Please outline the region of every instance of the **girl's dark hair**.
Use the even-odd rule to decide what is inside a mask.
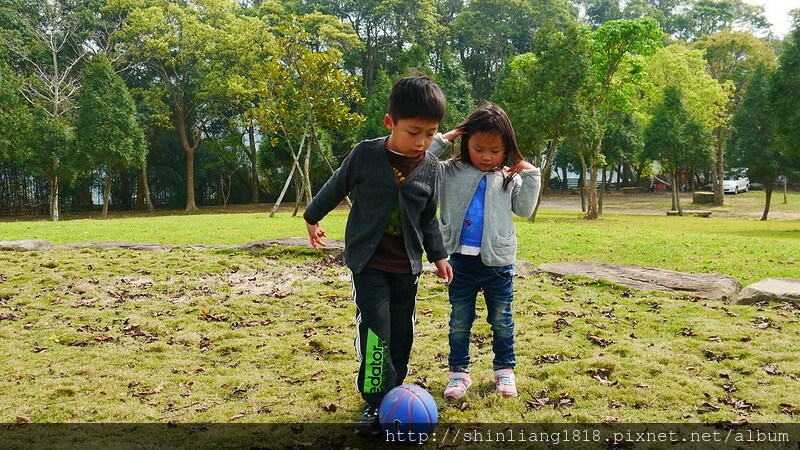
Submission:
[[[512,166],[524,158],[517,144],[513,127],[505,111],[500,107],[491,103],[486,103],[480,106],[456,127],[464,132],[460,137],[460,145],[454,145],[454,155],[452,159],[467,164],[472,165],[469,155],[469,137],[477,133],[486,133],[500,135],[504,145],[504,157],[501,165],[493,169],[493,171],[501,171],[504,166]],[[504,175],[504,189],[513,177]]]

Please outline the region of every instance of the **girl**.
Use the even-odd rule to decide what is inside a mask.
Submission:
[[[487,310],[487,318],[493,334],[494,376],[496,391],[504,397],[517,396],[515,380],[514,325],[512,314],[514,262],[516,255],[516,239],[512,213],[525,217],[531,215],[537,202],[540,184],[540,170],[524,160],[517,145],[513,128],[505,112],[496,105],[486,104],[475,111],[455,129],[442,136],[449,139],[461,134],[459,151],[454,149],[455,156],[444,162],[440,190],[441,231],[455,276],[449,287],[449,299],[452,308],[449,325],[449,383],[444,392],[444,398],[460,398],[471,384],[469,347],[471,330],[474,319],[477,293],[483,289]],[[445,141],[437,138],[431,152],[442,153],[440,147]]]

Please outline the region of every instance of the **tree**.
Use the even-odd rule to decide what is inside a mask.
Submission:
[[[642,65],[642,57],[653,53],[658,45],[662,34],[653,19],[646,18],[630,21],[617,21],[607,22],[591,33],[592,62],[591,79],[584,94],[584,103],[589,119],[585,120],[581,137],[577,146],[583,172],[589,174],[589,183],[586,187],[588,204],[585,219],[596,220],[599,215],[599,206],[597,188],[597,169],[604,165],[602,150],[602,141],[613,114],[617,112],[625,112],[631,110],[631,101],[636,94],[635,88],[643,76]]]
[[[143,166],[147,151],[143,132],[136,119],[136,108],[132,98],[124,82],[113,70],[108,60],[102,56],[96,56],[84,71],[84,82],[78,102],[78,111],[76,123],[76,144],[87,157],[85,162],[100,174],[104,188],[104,196],[102,217],[107,219],[113,176],[120,171],[130,168],[139,168]]]
[[[685,168],[708,162],[711,157],[711,143],[709,133],[701,121],[694,116],[689,108],[684,104],[682,91],[678,86],[670,85],[665,88],[663,100],[655,106],[651,120],[645,129],[645,151],[652,160],[658,161],[670,176],[672,187],[672,209],[678,211],[679,215],[683,215],[683,211],[680,201],[681,171]]]
[[[277,137],[287,145],[293,157],[293,163],[279,198],[272,211],[271,216],[275,213],[295,173],[299,176],[297,204],[303,201],[307,204],[311,201],[311,161],[314,150],[320,150],[319,141],[321,130],[358,125],[364,117],[350,110],[349,103],[362,101],[356,77],[347,75],[339,69],[341,62],[341,54],[335,47],[323,52],[313,51],[306,43],[314,41],[314,36],[303,29],[296,19],[290,19],[288,23],[278,28],[277,54],[265,61],[257,74],[259,82],[257,107],[253,110],[262,130],[267,134]],[[318,153],[324,159],[328,157],[322,152]],[[328,165],[333,171],[332,164],[328,160]]]
[[[656,103],[661,101],[666,86],[676,86],[681,89],[684,103],[708,130],[714,130],[715,160],[717,167],[724,167],[725,131],[728,127],[729,115],[729,99],[733,89],[733,81],[721,81],[712,77],[707,70],[707,62],[703,57],[703,50],[690,48],[683,44],[675,44],[663,48],[647,59],[645,70],[647,74],[644,95],[640,104],[640,110],[647,118]],[[711,183],[714,187],[716,204],[723,204],[722,175],[713,175]]]
[[[788,161],[793,161],[795,166],[800,165],[800,112],[800,96],[794,94],[800,91],[800,14],[796,14],[794,27],[785,40],[785,47],[779,59],[779,64],[770,88],[770,102],[774,107],[775,127],[775,132],[778,145],[786,155]]]
[[[507,60],[515,55],[531,51],[531,39],[536,29],[549,23],[554,26],[562,28],[574,23],[577,17],[576,9],[563,0],[553,0],[536,2],[529,0],[476,0],[470,2],[453,23],[452,28],[454,50],[459,54],[464,69],[478,99],[490,99],[495,90],[498,78],[504,67]]]
[[[188,3],[181,3],[164,0],[109,0],[109,7],[127,14],[122,31],[117,36],[120,43],[128,47],[133,57],[138,58],[154,72],[162,90],[169,97],[173,123],[178,133],[186,158],[186,211],[198,210],[195,199],[194,153],[203,139],[203,132],[210,121],[219,118],[222,107],[232,101],[230,79],[238,70],[228,56],[238,50],[233,44],[241,41],[236,39],[235,32],[241,31],[238,27],[237,4],[230,0],[198,0]]]
[[[84,31],[79,14],[72,14],[81,4],[68,0],[33,0],[21,9],[14,29],[0,34],[0,38],[13,55],[24,76],[20,91],[33,109],[34,121],[34,134],[27,141],[27,149],[22,159],[29,169],[46,177],[50,187],[50,219],[56,222],[59,218],[59,185],[63,178],[73,172],[70,162],[78,160],[71,154],[74,149],[71,145],[73,112],[80,85],[80,67],[87,52],[83,39]]]
[[[3,130],[0,134],[0,161],[14,160],[20,153],[23,147],[24,137],[28,134],[27,129],[31,124],[29,107],[20,93],[22,80],[12,72],[5,62],[0,59],[0,121],[3,125]]]
[[[736,110],[741,101],[747,84],[756,66],[761,64],[776,65],[776,55],[769,45],[748,32],[736,32],[728,30],[724,30],[709,36],[704,36],[697,41],[691,44],[690,48],[704,50],[704,58],[707,62],[707,70],[710,75],[721,83],[731,85],[726,109],[720,112],[720,118],[730,117]],[[715,159],[712,174],[712,186],[714,194],[714,205],[720,205],[724,204],[724,193],[722,183],[725,171],[725,148],[731,129],[727,120],[721,120],[713,129],[715,148]]]
[[[320,2],[322,12],[332,15],[350,24],[360,39],[362,44],[355,55],[359,56],[358,67],[351,69],[351,74],[361,74],[365,94],[370,94],[374,91],[377,71],[383,70],[389,73],[397,73],[397,68],[393,63],[393,57],[412,45],[416,44],[427,50],[431,50],[445,30],[438,19],[435,0],[325,0]]]
[[[708,36],[723,30],[730,30],[734,28],[747,30],[753,32],[765,31],[769,30],[769,25],[764,15],[764,5],[751,5],[742,0],[699,0],[692,5],[691,9],[682,16],[680,21],[682,25],[681,29],[677,34],[683,39],[689,41],[695,40],[704,36]]]
[[[729,144],[731,157],[738,167],[747,167],[749,175],[761,181],[764,186],[766,197],[765,205],[761,219],[764,222],[768,217],[775,180],[785,166],[784,156],[776,144],[774,132],[775,123],[781,119],[773,117],[769,99],[770,79],[773,75],[775,68],[763,64],[756,67],[748,85],[740,107],[732,118],[733,131]]]
[[[681,29],[681,20],[680,16],[681,12],[689,8],[694,0],[631,0],[626,2],[623,12],[623,18],[629,20],[650,17],[654,19],[662,30],[668,35],[672,35]]]
[[[623,19],[622,14],[622,9],[619,0],[582,0],[578,3],[583,6],[588,23],[593,26],[599,26],[606,22],[613,20],[619,20]]]
[[[537,31],[534,40],[534,52],[517,56],[511,60],[502,77],[495,97],[507,112],[515,127],[518,141],[531,157],[534,164],[542,169],[543,179],[549,180],[556,148],[567,138],[574,138],[582,132],[582,122],[589,116],[582,97],[591,72],[591,56],[587,28],[571,27],[561,32],[549,26]],[[539,205],[528,220],[534,221]],[[542,183],[542,193],[546,188],[548,183]]]

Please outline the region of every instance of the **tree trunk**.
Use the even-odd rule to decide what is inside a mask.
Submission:
[[[51,220],[55,222],[59,220],[59,178],[57,175],[49,176],[50,188],[50,212]]]
[[[566,165],[562,168],[563,185],[563,189],[566,191],[570,190],[569,189],[568,176],[568,171]]]
[[[555,141],[551,140],[549,144],[548,154],[549,156],[543,167],[539,169],[542,171],[542,181],[540,185],[539,196],[533,212],[528,219],[528,223],[534,223],[538,212],[541,201],[541,199],[546,192],[549,192],[549,184],[550,174],[552,170],[552,164],[555,147]]]
[[[272,209],[269,217],[274,217],[274,216],[280,205],[292,180],[295,171],[301,172],[299,161],[300,155],[295,154],[294,150],[290,147],[290,151],[293,159],[292,168],[285,182],[281,192]],[[301,139],[299,147],[301,151],[305,144],[306,134],[304,133]],[[287,139],[287,143],[289,142]]]
[[[102,215],[102,219],[107,219],[110,200],[111,194],[112,181],[112,176],[110,171],[106,173],[106,177],[104,189],[104,197]]]
[[[259,181],[257,161],[257,151],[255,141],[255,134],[254,125],[251,123],[247,128],[249,140],[249,151],[248,155],[251,165],[251,204],[259,204],[259,199],[260,185]]]
[[[270,218],[274,217],[274,216],[280,205],[293,178],[297,166],[293,164],[289,174],[285,182],[281,192],[272,209],[270,213]]]
[[[680,169],[675,169],[672,174],[673,181],[672,184],[672,190],[673,210],[676,210],[680,216],[683,216],[684,214],[682,207],[680,203],[680,187],[679,189],[680,181],[679,177],[680,175]]]
[[[787,204],[787,190],[788,180],[786,176],[783,176],[783,204]]]
[[[766,221],[769,213],[771,203],[771,199],[773,191],[774,178],[765,180],[764,186],[766,199],[765,200],[765,205],[762,216],[760,220],[762,221]]]
[[[592,220],[599,219],[597,182],[597,162],[594,157],[590,157],[589,160],[588,169],[589,181],[586,186],[587,202],[586,214],[583,219]]]
[[[296,217],[299,211],[300,200],[303,191],[302,172],[294,184],[295,190],[295,207],[292,214],[292,217]]]
[[[581,198],[581,204],[582,212],[587,212],[587,204],[586,193],[587,183],[585,174],[587,169],[584,161],[581,159],[581,173],[579,177],[579,186],[578,186]]]
[[[195,211],[199,209],[196,205],[195,201],[194,178],[194,148],[185,148],[187,173],[186,171],[186,187],[187,191],[186,196],[186,206],[185,211]]]
[[[713,168],[712,179],[712,189],[714,193],[714,206],[722,206],[724,203],[724,192],[723,188],[724,170],[724,149],[720,134],[721,134],[721,127],[717,128],[716,151],[716,161]]]
[[[137,171],[136,201],[134,207],[134,208],[138,210],[144,209],[145,207],[144,189],[143,182],[143,177],[144,175],[141,169]]]
[[[149,184],[147,176],[147,167],[146,162],[141,169],[141,178],[145,200],[149,212],[154,212],[154,206],[152,202],[150,193]]]
[[[178,98],[174,99],[176,111],[176,123],[181,141],[182,146],[184,150],[186,158],[186,211],[194,211],[198,210],[195,200],[194,175],[194,152],[200,141],[200,135],[190,143],[189,131],[187,128],[182,104]]]
[[[598,213],[601,214],[603,213],[603,204],[604,196],[607,186],[608,181],[607,176],[606,169],[601,169],[602,171],[601,184],[601,188],[598,195]]]

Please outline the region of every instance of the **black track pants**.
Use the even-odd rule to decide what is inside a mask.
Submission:
[[[378,406],[386,393],[393,388],[403,383],[408,371],[408,363],[413,340],[417,285],[419,274],[395,274],[366,267],[359,273],[353,273],[354,297],[357,309],[356,321],[358,334],[355,341],[357,359],[360,363],[357,381],[357,389],[367,403]]]

